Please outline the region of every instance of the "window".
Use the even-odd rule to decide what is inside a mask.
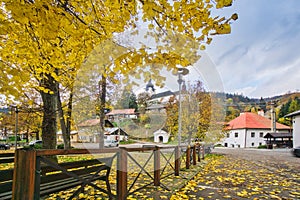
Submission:
[[[251,132],[251,137],[255,137],[255,132]]]
[[[235,137],[238,137],[238,132],[235,132]]]
[[[230,133],[227,133],[227,138],[231,137],[230,136]]]
[[[254,143],[251,144],[253,148],[254,144]]]
[[[260,142],[259,145],[260,146],[263,144]]]
[[[260,132],[260,137],[263,137],[263,132]]]

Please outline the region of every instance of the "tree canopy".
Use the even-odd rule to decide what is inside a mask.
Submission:
[[[85,69],[89,65],[98,67],[99,72],[103,78],[110,77],[114,82],[116,75],[121,74],[123,82],[127,83],[131,77],[140,78],[142,73],[145,79],[152,77],[158,85],[163,85],[164,77],[159,72],[164,66],[169,70],[176,70],[177,65],[185,67],[192,64],[199,59],[198,50],[205,49],[205,45],[210,44],[212,40],[212,36],[218,34],[228,34],[231,30],[230,21],[238,19],[236,13],[229,17],[212,16],[211,9],[226,7],[232,5],[232,0],[217,0],[213,1],[199,0],[175,2],[162,0],[156,1],[134,1],[130,0],[120,1],[109,1],[93,0],[89,1],[75,0],[1,0],[0,15],[0,64],[2,72],[0,83],[0,93],[17,101],[31,93],[37,92],[40,94],[44,113],[42,126],[44,145],[49,148],[54,148],[55,144],[56,125],[56,116],[60,100],[66,100],[69,95],[70,103],[75,78],[80,67]],[[141,26],[147,25],[145,34],[156,41],[156,49],[150,48],[148,44],[132,47],[126,46],[114,39],[116,34],[128,31],[132,34],[138,33]],[[70,114],[70,111],[64,113]]]

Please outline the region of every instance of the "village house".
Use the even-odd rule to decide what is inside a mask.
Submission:
[[[73,130],[73,131],[70,132],[70,142],[73,143],[77,143],[79,140],[80,142],[79,137],[78,131]],[[56,135],[57,137],[57,142],[59,143],[63,142],[63,137],[61,129],[60,131],[58,131]]]
[[[223,146],[228,147],[237,148],[256,147],[266,144],[266,138],[264,138],[268,133],[272,132],[272,121],[269,119],[258,114],[249,112],[244,112],[246,113],[241,113],[238,117],[232,120],[226,124],[226,129],[228,132],[225,139],[222,141]],[[287,134],[291,132],[290,127],[276,122],[276,132],[279,133],[287,133]]]
[[[81,142],[91,142],[98,143],[100,124],[100,120],[98,119],[90,119],[78,124],[78,140]],[[105,131],[104,136],[105,140],[116,140],[120,141],[127,140],[128,138],[128,134],[122,129],[114,126],[109,120],[105,120]]]
[[[300,145],[300,110],[299,110],[297,111],[296,111],[285,116],[286,117],[288,117],[292,118],[293,134],[293,147],[299,147]]]

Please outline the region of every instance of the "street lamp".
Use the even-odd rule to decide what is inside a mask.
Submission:
[[[178,76],[178,81],[177,81],[179,85],[179,106],[178,123],[178,146],[182,145],[181,144],[181,139],[182,123],[182,116],[181,118],[182,113],[181,96],[182,83],[184,82],[183,77],[183,76],[188,74],[189,72],[190,71],[186,68],[178,68],[177,74]]]

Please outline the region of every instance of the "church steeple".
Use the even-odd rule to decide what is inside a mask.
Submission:
[[[155,89],[153,83],[151,81],[151,79],[150,79],[146,86],[146,91],[148,92],[150,88],[152,91],[153,92],[155,92]]]

